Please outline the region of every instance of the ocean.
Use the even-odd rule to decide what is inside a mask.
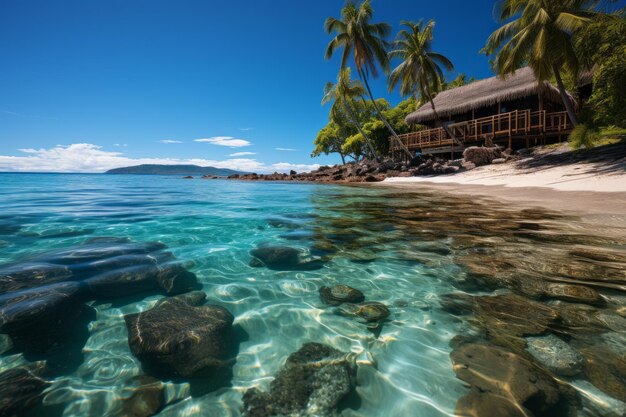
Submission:
[[[613,225],[610,230],[590,225],[578,214],[453,195],[430,189],[411,191],[380,187],[205,180],[149,175],[53,174],[0,174],[0,284],[11,281],[0,292],[0,316],[10,310],[10,297],[26,290],[19,277],[29,277],[28,288],[40,288],[35,280],[83,282],[108,270],[96,262],[119,260],[116,256],[134,254],[151,265],[172,265],[195,274],[198,289],[206,294],[207,304],[224,307],[234,318],[234,353],[226,376],[206,386],[194,379],[158,375],[165,393],[158,406],[158,416],[241,416],[244,394],[253,387],[266,392],[289,356],[307,343],[321,343],[347,354],[355,364],[351,392],[335,408],[343,416],[450,416],[481,383],[455,372],[450,354],[468,344],[504,350],[541,369],[535,372],[570,389],[554,388],[559,400],[538,405],[511,392],[511,398],[538,415],[575,408],[580,416],[623,415],[626,370],[622,366],[626,335],[625,305],[626,233]],[[168,295],[156,287],[143,287],[128,294],[114,286],[80,302],[90,313],[64,322],[62,317],[51,325],[51,341],[58,325],[63,336],[44,349],[31,349],[33,341],[7,324],[0,340],[0,372],[49,361],[38,415],[95,416],[122,415],[137,376],[153,373],[130,350],[125,316],[150,310]],[[329,305],[320,298],[319,288],[346,285],[363,292],[366,302],[384,303],[390,315],[369,322],[343,305]],[[552,363],[566,353],[554,351],[547,357],[532,350],[539,338],[548,344],[558,338],[555,349],[568,349],[577,364]],[[262,248],[281,251],[284,256],[275,261],[256,256]],[[49,264],[64,265],[65,276],[51,279]],[[90,256],[95,247],[102,254],[93,262],[81,262],[75,255]],[[133,274],[133,262],[114,267]],[[307,409],[296,415],[324,415]],[[546,314],[540,316],[532,305],[541,305]],[[52,352],[62,341],[64,353]],[[603,383],[598,375],[614,375]]]

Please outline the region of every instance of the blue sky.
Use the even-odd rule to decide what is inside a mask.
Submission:
[[[338,16],[343,0],[296,1],[130,0],[0,0],[0,170],[34,170],[101,171],[110,167],[141,162],[192,162],[258,171],[281,170],[338,162],[335,157],[309,158],[315,133],[326,124],[328,110],[320,105],[323,85],[337,76],[338,60],[325,61],[323,56],[329,37],[322,29],[327,16]],[[436,19],[435,48],[453,60],[457,71],[480,79],[492,75],[487,59],[477,52],[497,25],[493,17],[493,1],[485,0],[373,0],[375,20],[392,23],[396,32],[400,20]],[[386,97],[394,104],[400,100],[398,93],[388,94],[383,78],[371,84],[376,95]]]

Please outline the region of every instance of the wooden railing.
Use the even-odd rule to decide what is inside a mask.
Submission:
[[[536,136],[544,134],[557,134],[571,131],[572,127],[566,112],[560,112],[548,113],[544,111],[517,110],[510,112],[447,125],[452,137],[442,127],[399,135],[402,142],[410,149],[419,149],[450,146],[457,144],[463,145],[469,143],[486,141],[495,139]],[[402,149],[395,141],[391,140],[391,152]]]

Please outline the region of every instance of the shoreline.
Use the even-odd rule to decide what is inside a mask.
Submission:
[[[498,185],[468,184],[449,182],[407,181],[384,181],[379,183],[369,184],[378,187],[392,188],[409,192],[428,191],[443,191],[451,194],[470,195],[482,200],[495,200],[523,205],[525,207],[541,207],[565,211],[581,215],[603,215],[616,216],[616,222],[621,222],[620,227],[626,225],[626,192],[614,192],[567,190],[556,190],[549,188],[536,186],[522,187],[509,187]]]
[[[538,169],[521,168],[516,164],[491,165],[480,167],[470,171],[447,175],[432,176],[400,177],[388,178],[383,181],[384,183],[415,184],[444,184],[478,186],[499,186],[511,189],[526,188],[540,188],[558,191],[617,193],[626,193],[626,163],[622,162],[620,167],[612,168],[612,172],[606,172],[606,168],[600,164],[592,163],[585,163],[562,166],[543,167]]]

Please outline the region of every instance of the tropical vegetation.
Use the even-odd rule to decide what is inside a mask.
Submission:
[[[365,0],[359,5],[350,0],[341,10],[341,18],[337,19],[332,17],[326,18],[325,27],[328,34],[336,34],[328,44],[325,55],[327,60],[331,58],[336,50],[343,49],[341,59],[341,69],[345,69],[351,54],[359,77],[365,85],[369,98],[375,109],[378,116],[398,143],[403,146],[395,131],[384,116],[373,95],[368,81],[369,75],[375,78],[379,75],[378,65],[386,75],[389,71],[389,57],[387,52],[388,46],[387,38],[391,31],[391,26],[386,23],[372,23],[373,10],[369,0]],[[405,147],[406,152],[411,155]]]
[[[393,42],[388,42],[392,26],[383,22],[374,23],[370,0],[358,4],[349,0],[341,10],[340,18],[329,17],[325,23],[325,31],[333,36],[326,48],[325,58],[330,60],[337,51],[341,51],[340,68],[336,83],[326,83],[322,104],[331,103],[328,124],[317,134],[313,156],[338,152],[344,162],[348,159],[378,158],[389,153],[389,136],[404,147],[397,135],[421,128],[420,126],[409,127],[403,119],[417,108],[429,103],[441,126],[434,99],[439,92],[475,81],[462,74],[447,82],[443,74],[454,70],[452,61],[432,49],[435,21],[401,21],[402,27]],[[525,66],[532,68],[538,80],[556,84],[571,123],[575,127],[570,143],[575,147],[588,147],[600,142],[605,143],[608,137],[623,137],[626,130],[626,8],[610,13],[602,10],[602,6],[616,2],[612,0],[502,0],[497,3],[497,17],[502,24],[488,39],[482,51],[491,57],[494,71],[504,77]],[[390,93],[398,87],[401,96],[408,98],[393,108],[387,100],[374,97],[369,82],[371,77],[376,78],[385,73]],[[593,91],[588,101],[575,103],[572,99],[578,93],[582,75],[592,78]],[[352,80],[349,65],[352,61],[359,80]],[[391,62],[397,63],[391,72]]]
[[[454,67],[452,63],[447,57],[432,50],[432,43],[435,24],[433,19],[425,23],[421,20],[417,23],[406,21],[400,23],[407,28],[400,31],[394,43],[394,49],[388,53],[390,58],[397,58],[401,60],[400,64],[390,73],[388,81],[390,92],[400,85],[400,92],[402,96],[413,96],[417,101],[418,97],[422,97],[430,103],[439,125],[443,125],[434,105],[434,96],[444,87],[445,79],[442,67],[448,71],[453,71]]]

